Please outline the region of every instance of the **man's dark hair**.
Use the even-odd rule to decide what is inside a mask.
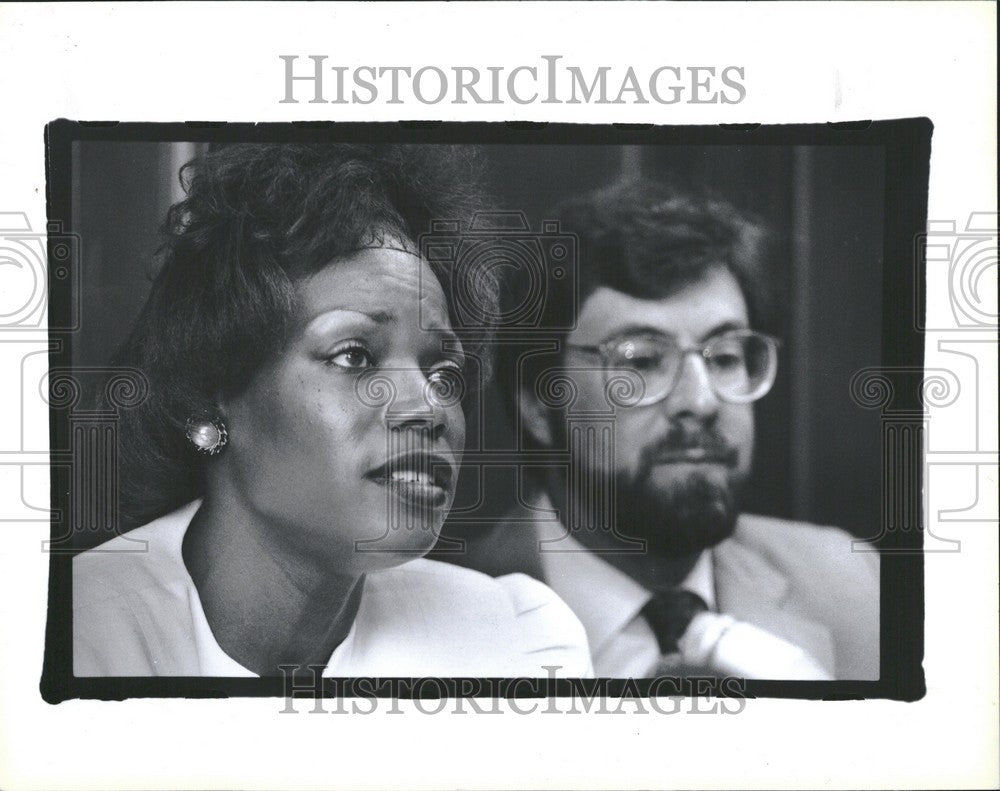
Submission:
[[[479,155],[470,147],[310,144],[242,144],[217,147],[183,167],[180,177],[187,197],[169,210],[161,254],[163,262],[134,330],[115,357],[115,364],[140,369],[149,381],[149,396],[139,407],[123,411],[119,425],[121,502],[124,527],[137,526],[202,494],[202,462],[186,444],[184,427],[189,418],[212,414],[219,395],[235,395],[248,385],[256,370],[285,343],[294,306],[295,283],[343,256],[382,243],[416,249],[416,240],[438,219],[465,221],[482,206]],[[451,267],[432,261],[431,268],[441,284],[455,324]],[[496,282],[484,277],[478,281],[477,304],[489,306],[498,300]]]
[[[751,326],[767,330],[774,320],[774,282],[769,270],[770,235],[761,221],[719,197],[682,190],[666,183],[643,179],[626,180],[570,200],[558,206],[554,213],[562,233],[575,234],[578,240],[578,265],[574,284],[570,278],[549,278],[537,339],[561,343],[568,327],[575,325],[575,312],[598,287],[605,286],[637,298],[666,298],[703,277],[709,269],[722,265],[734,275],[747,302]],[[525,347],[503,344],[499,351],[498,384],[504,391],[504,400],[516,415],[517,368]],[[535,377],[553,361],[548,355],[531,355],[522,363],[523,387],[533,388]],[[522,299],[516,283],[504,283],[505,300]],[[534,439],[525,433],[522,440],[528,448],[535,447]]]

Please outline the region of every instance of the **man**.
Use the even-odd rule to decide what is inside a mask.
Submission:
[[[755,440],[753,402],[767,394],[777,372],[777,340],[757,330],[767,312],[764,229],[725,202],[691,196],[656,183],[633,180],[573,200],[559,211],[562,231],[579,235],[579,293],[550,277],[538,339],[559,350],[551,356],[508,347],[502,351],[500,385],[509,391],[526,448],[549,461],[520,507],[488,534],[471,541],[463,563],[497,574],[521,569],[544,580],[571,606],[586,627],[597,676],[624,677],[693,673],[776,679],[876,679],[879,675],[879,595],[877,555],[852,551],[851,537],[841,530],[740,513],[740,495],[750,473]]]

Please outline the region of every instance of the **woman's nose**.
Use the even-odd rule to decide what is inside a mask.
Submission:
[[[402,430],[407,429],[428,432],[431,440],[435,441],[441,438],[449,428],[449,418],[447,410],[434,396],[434,389],[422,370],[417,369],[394,372],[392,379],[394,387],[394,397],[386,408],[386,421],[393,430]]]

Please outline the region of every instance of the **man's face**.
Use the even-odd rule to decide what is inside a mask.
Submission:
[[[723,402],[713,390],[703,356],[686,353],[675,385],[664,400],[644,406],[615,406],[607,401],[605,377],[599,369],[571,372],[579,393],[568,412],[549,416],[559,422],[582,413],[614,410],[614,450],[607,454],[577,449],[574,453],[575,479],[594,482],[612,475],[616,483],[616,523],[619,534],[647,539],[651,551],[671,555],[697,551],[729,537],[735,526],[738,490],[749,474],[753,449],[754,429],[752,405]],[[714,336],[727,330],[750,328],[746,302],[735,277],[721,266],[707,270],[704,276],[665,298],[641,299],[602,286],[586,299],[562,360],[567,368],[601,368],[600,358],[571,346],[594,346],[627,333],[655,333],[674,336],[682,349],[699,349]],[[553,424],[554,436],[564,436],[565,430]]]

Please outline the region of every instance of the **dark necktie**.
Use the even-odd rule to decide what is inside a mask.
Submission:
[[[679,651],[678,642],[697,614],[708,610],[706,602],[698,595],[688,590],[679,588],[670,590],[654,592],[653,596],[642,609],[641,613],[646,619],[656,636],[662,654],[671,654]]]

